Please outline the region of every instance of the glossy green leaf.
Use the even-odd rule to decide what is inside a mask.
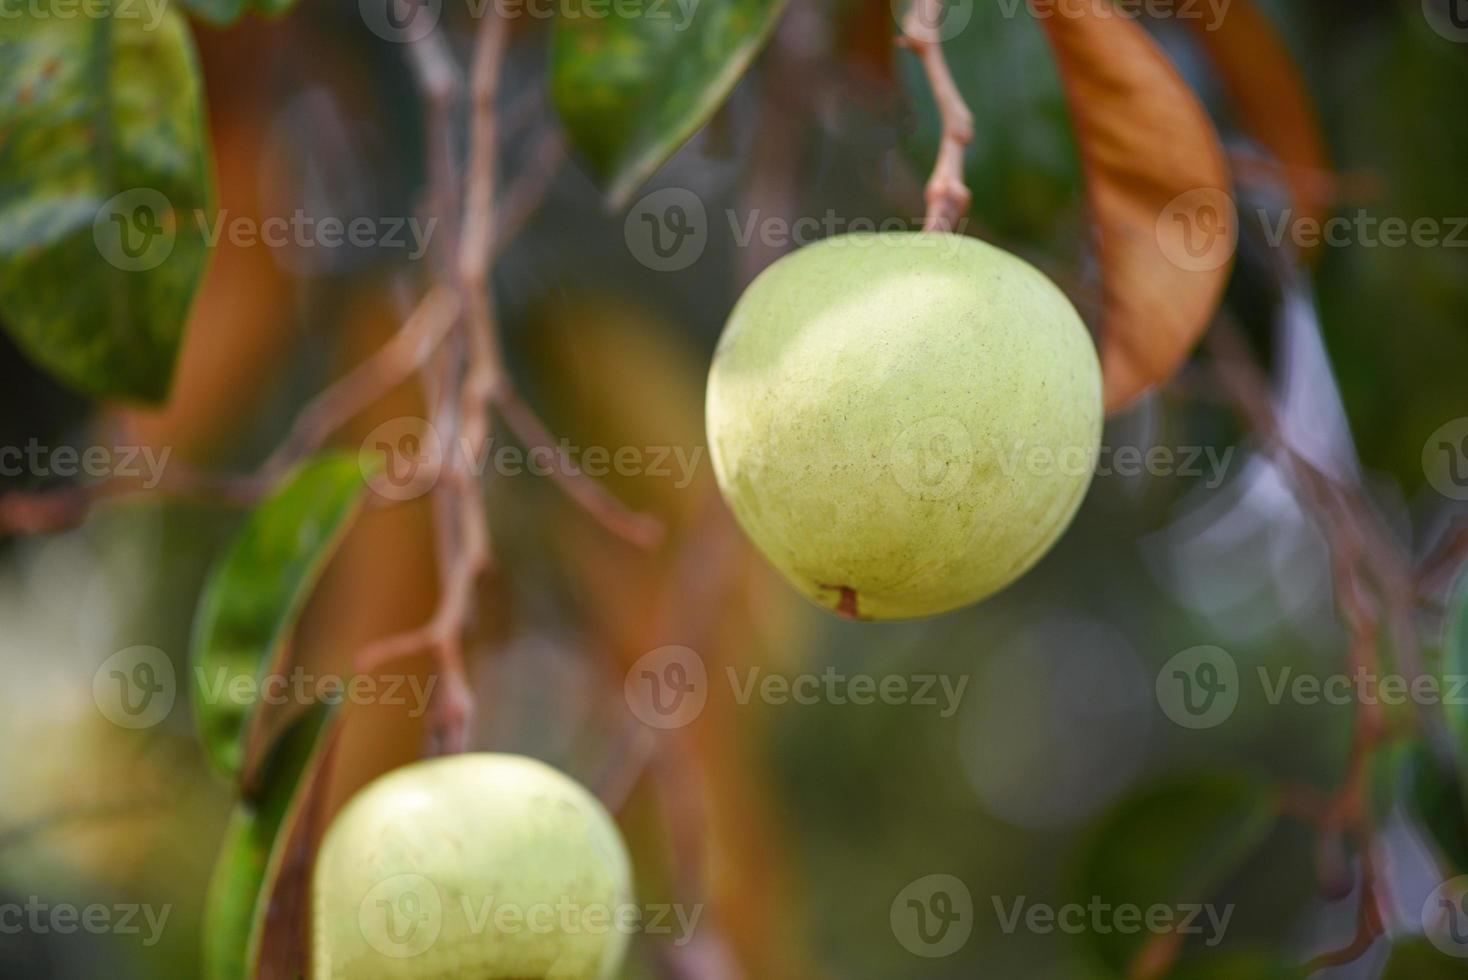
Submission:
[[[1419,938],[1400,943],[1393,947],[1384,970],[1380,975],[1381,980],[1468,980],[1468,961],[1448,956],[1433,946],[1428,940]]]
[[[1040,24],[1018,7],[1019,16],[1010,15],[1002,2],[947,6],[943,46],[953,76],[974,117],[975,137],[965,151],[965,180],[973,194],[971,213],[987,232],[1039,241],[1064,231],[1068,244],[1076,233],[1073,224],[1084,198],[1080,166],[1058,70]],[[905,144],[919,172],[926,173],[935,161],[942,129],[929,82],[917,56],[905,51],[898,62],[906,102],[915,112],[915,129]]]
[[[312,460],[288,475],[270,498],[254,511],[208,579],[198,607],[192,642],[193,710],[207,755],[221,773],[251,782],[250,762],[264,751],[259,742],[264,712],[257,711],[261,682],[282,669],[292,630],[325,565],[359,509],[364,483],[356,456],[335,453]]]
[[[1404,750],[1401,762],[1402,783],[1400,792],[1409,812],[1428,832],[1437,846],[1447,867],[1454,875],[1468,873],[1468,813],[1465,809],[1456,773],[1434,755],[1426,743],[1415,740]]]
[[[722,0],[696,3],[677,0],[631,4],[626,15],[595,0],[576,0],[555,22],[552,44],[552,97],[571,141],[604,187],[613,206],[621,207],[638,187],[715,112],[738,81],[771,32],[787,0]]]
[[[245,980],[264,975],[260,969],[262,958],[280,956],[281,945],[298,946],[305,941],[306,907],[302,898],[308,877],[318,796],[311,791],[322,784],[316,777],[326,762],[332,741],[332,711],[319,705],[294,724],[270,756],[258,800],[238,802],[227,828],[206,899],[203,935],[203,973],[205,980]],[[295,976],[290,970],[269,975]]]
[[[135,4],[105,16],[87,16],[63,0],[36,0],[40,9],[0,20],[0,320],[30,358],[63,381],[89,394],[158,402],[167,395],[188,312],[206,264],[203,215],[213,205],[201,79],[188,26],[174,9]]]
[[[1114,907],[1125,904],[1145,909],[1160,905],[1176,910],[1184,903],[1207,903],[1263,842],[1279,816],[1277,802],[1262,784],[1241,775],[1209,773],[1161,781],[1130,796],[1102,819],[1078,857],[1077,900],[1085,904],[1097,899]],[[1088,931],[1084,936],[1105,966],[1122,974],[1150,935],[1146,932]]]

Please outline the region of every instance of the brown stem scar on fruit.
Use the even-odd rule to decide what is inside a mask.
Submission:
[[[858,610],[858,598],[856,590],[847,585],[826,585],[822,584],[821,588],[840,592],[840,596],[834,611],[845,619],[858,620],[869,618],[861,616]]]

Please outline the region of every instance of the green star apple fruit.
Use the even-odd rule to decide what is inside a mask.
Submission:
[[[382,776],[353,797],[333,821],[323,841],[314,872],[312,902],[313,980],[428,980],[432,978],[603,980],[617,974],[636,918],[627,850],[609,814],[585,788],[545,764],[519,756],[483,753],[452,756],[415,763]]]
[[[839,235],[785,256],[764,271],[738,301],[717,348],[708,382],[706,416],[711,457],[720,489],[747,535],[786,578],[814,601],[845,616],[878,619],[916,617],[944,612],[988,596],[1018,578],[1050,548],[1076,513],[1095,468],[1103,419],[1100,370],[1093,342],[1073,306],[1048,278],[1018,257],[975,239],[937,232]]]

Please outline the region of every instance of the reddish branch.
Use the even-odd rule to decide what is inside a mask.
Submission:
[[[663,539],[665,529],[661,521],[646,515],[628,510],[598,483],[578,471],[572,472],[560,467],[552,467],[550,478],[592,518],[610,533],[644,549],[654,549]],[[504,385],[493,394],[493,401],[507,427],[528,450],[556,451],[554,437],[535,414],[509,385]]]
[[[1350,656],[1352,670],[1377,675],[1382,627],[1387,628],[1399,666],[1413,680],[1423,672],[1415,616],[1419,574],[1357,485],[1344,483],[1321,471],[1290,443],[1277,417],[1274,399],[1266,379],[1236,328],[1222,320],[1208,336],[1215,369],[1225,391],[1252,428],[1265,440],[1307,514],[1315,521],[1330,549],[1335,594],[1340,614],[1351,635]],[[1358,959],[1384,930],[1380,878],[1372,851],[1373,831],[1366,783],[1372,754],[1387,732],[1380,705],[1365,701],[1358,706],[1350,756],[1342,783],[1332,795],[1323,799],[1307,788],[1286,788],[1287,811],[1306,818],[1320,827],[1322,876],[1332,889],[1340,869],[1326,866],[1341,863],[1345,839],[1355,844],[1360,857],[1361,870],[1356,933],[1345,947],[1319,955],[1308,964],[1311,972]],[[1441,716],[1419,705],[1419,722],[1430,741],[1447,744]],[[1456,547],[1451,539],[1446,546],[1450,555]]]
[[[924,230],[954,232],[969,206],[972,196],[964,181],[964,153],[974,134],[973,115],[965,103],[946,61],[941,47],[940,28],[943,12],[943,0],[913,0],[903,23],[903,33],[896,42],[915,53],[921,61],[931,86],[940,117],[941,135],[935,166],[925,188],[926,214]]]

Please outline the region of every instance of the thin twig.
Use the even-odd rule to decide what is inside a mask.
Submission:
[[[94,484],[71,485],[52,490],[32,491],[13,491],[0,496],[0,534],[35,534],[52,533],[74,527],[84,521],[95,506],[107,501],[146,494],[152,494],[171,499],[186,499],[236,507],[249,506],[258,500],[266,487],[254,476],[217,475],[199,472],[181,464],[167,462],[156,485],[140,477],[114,476]]]
[[[297,415],[290,433],[260,468],[260,479],[270,484],[290,466],[323,445],[331,435],[379,400],[391,389],[409,380],[440,344],[458,315],[459,305],[455,296],[447,289],[435,288],[426,295],[418,307],[394,336],[375,353],[321,393]]]
[[[85,519],[96,504],[108,500],[148,493],[245,507],[258,501],[290,467],[321,446],[335,432],[401,382],[407,381],[440,342],[457,314],[457,299],[447,290],[433,290],[387,344],[317,396],[297,415],[289,434],[257,470],[248,474],[206,474],[175,463],[167,463],[159,483],[149,484],[136,477],[116,476],[98,483],[36,492],[17,491],[0,496],[0,533],[44,534],[75,526]]]
[[[968,209],[972,196],[964,181],[964,158],[966,147],[974,137],[974,121],[949,68],[942,50],[939,28],[942,18],[943,0],[913,0],[903,23],[903,32],[896,42],[918,55],[929,80],[941,121],[941,137],[934,168],[925,189],[927,212],[923,230],[954,232]]]
[[[643,549],[652,550],[663,540],[665,529],[663,523],[653,516],[630,510],[594,480],[579,471],[570,471],[562,467],[551,467],[550,477],[570,498],[607,531]],[[506,385],[494,393],[493,400],[508,428],[529,451],[556,451],[554,437],[533,411],[510,386]]]
[[[1357,487],[1340,483],[1318,468],[1288,441],[1265,376],[1236,328],[1221,318],[1207,337],[1217,377],[1239,411],[1272,450],[1274,458],[1285,473],[1303,510],[1312,517],[1325,539],[1330,552],[1335,595],[1340,614],[1351,635],[1349,657],[1353,673],[1379,676],[1378,654],[1383,620],[1393,628],[1394,645],[1402,664],[1414,677],[1418,662],[1409,610],[1401,609],[1402,583],[1410,581],[1406,562]],[[1359,705],[1345,776],[1336,792],[1323,801],[1296,792],[1290,796],[1298,811],[1320,826],[1321,874],[1328,888],[1335,887],[1335,857],[1347,837],[1356,844],[1361,859],[1360,898],[1355,936],[1342,948],[1316,956],[1307,966],[1307,973],[1358,959],[1380,934],[1384,925],[1378,901],[1379,881],[1372,852],[1373,829],[1367,790],[1368,772],[1373,751],[1386,733],[1380,704],[1369,699]],[[1431,734],[1435,720],[1429,715],[1423,721]]]

